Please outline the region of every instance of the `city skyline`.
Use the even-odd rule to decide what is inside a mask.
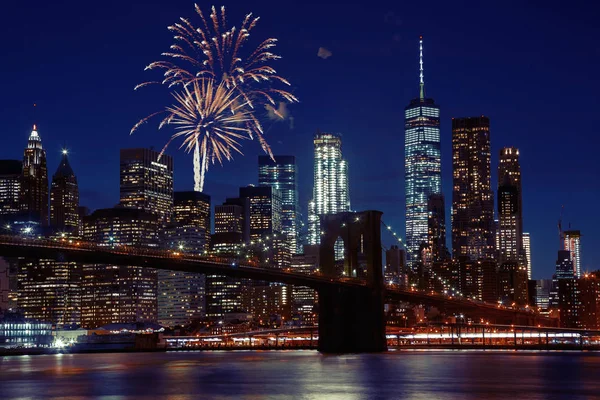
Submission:
[[[582,149],[577,161],[571,157],[572,144],[541,139],[552,133],[542,125],[531,130],[528,114],[511,112],[507,107],[518,109],[520,100],[514,104],[494,98],[497,108],[489,104],[490,99],[498,95],[487,92],[481,104],[465,102],[464,97],[446,87],[453,78],[452,71],[441,74],[443,63],[451,59],[443,46],[456,46],[451,40],[423,27],[418,32],[412,27],[406,27],[401,41],[391,49],[397,52],[403,73],[395,75],[392,84],[402,89],[396,96],[404,103],[414,96],[415,57],[414,44],[419,33],[423,32],[433,61],[427,61],[432,82],[428,84],[444,111],[442,118],[442,154],[444,191],[448,204],[449,169],[449,118],[484,113],[492,119],[492,171],[496,170],[498,149],[507,145],[520,148],[523,167],[524,230],[532,233],[533,278],[550,276],[553,271],[558,241],[556,226],[562,203],[566,208],[564,223],[582,231],[582,269],[595,269],[598,264],[598,250],[589,245],[598,237],[593,224],[582,213],[597,189],[589,174],[597,170],[592,157],[585,157],[589,149]],[[355,209],[375,208],[384,211],[384,219],[399,232],[403,231],[402,195],[390,189],[392,182],[386,176],[394,173],[393,182],[397,185],[404,171],[400,159],[403,135],[401,125],[377,121],[382,112],[388,113],[389,108],[371,113],[356,113],[364,121],[349,129],[354,118],[318,118],[302,123],[302,114],[319,107],[321,103],[312,98],[297,72],[288,74],[299,87],[301,104],[288,108],[294,116],[295,130],[289,131],[286,122],[272,124],[270,137],[277,154],[294,154],[298,158],[300,182],[300,204],[305,214],[304,204],[310,195],[311,165],[310,138],[317,128],[339,132],[344,135],[345,157],[353,167],[349,182],[354,194],[352,201]],[[82,194],[81,204],[93,208],[111,207],[118,201],[114,159],[118,156],[118,148],[160,146],[162,138],[126,137],[127,123],[122,117],[115,122],[108,116],[102,131],[106,136],[93,151],[88,138],[84,142],[75,134],[82,126],[57,117],[59,113],[49,103],[53,98],[50,89],[42,87],[35,93],[46,100],[39,102],[37,116],[28,115],[33,101],[31,91],[25,96],[17,96],[13,105],[4,109],[16,111],[14,116],[3,114],[10,136],[0,155],[4,159],[18,159],[32,122],[37,122],[47,155],[49,172],[56,169],[64,140],[72,151],[70,161],[77,173]],[[206,192],[215,198],[214,204],[219,204],[228,196],[234,196],[238,187],[255,182],[256,157],[261,151],[256,148],[223,168],[214,168],[215,175],[208,178]],[[176,189],[190,189],[192,180],[185,163],[192,163],[182,152],[173,150],[169,153],[176,159]],[[324,70],[329,79],[333,79],[331,65],[344,55],[329,44],[334,55],[325,61],[315,56],[312,47],[301,54],[310,53]],[[462,82],[468,92],[486,90],[481,78],[493,72],[477,64],[478,80]],[[383,149],[381,144],[364,143],[356,134],[361,131],[370,133],[367,137],[379,137],[396,147],[394,151]],[[125,79],[114,86],[138,102],[130,87],[138,81]],[[143,64],[153,53],[149,51],[136,60],[130,76],[139,76]],[[284,64],[288,58],[294,60],[293,49],[285,45],[286,38],[281,37]],[[568,131],[570,135],[584,135],[585,129],[575,123]],[[401,119],[402,109],[394,104],[394,118]],[[101,137],[99,127],[85,126],[94,135]],[[565,163],[552,163],[559,153],[565,155]],[[569,113],[574,112],[565,101],[556,101]],[[360,171],[356,167],[363,163],[378,165]],[[168,41],[167,32],[157,32],[156,36]],[[568,178],[569,185],[550,186]],[[373,193],[378,186],[381,193],[368,197],[364,193]],[[550,104],[543,114],[550,115],[554,105]],[[97,182],[98,171],[103,171],[102,182]],[[525,132],[543,143],[525,138]],[[528,87],[537,88],[536,81],[529,81]],[[168,14],[165,18],[165,25],[173,20]],[[453,98],[459,98],[458,105],[453,104]],[[264,10],[257,10],[259,14],[265,15]],[[370,91],[361,84],[360,89]],[[286,63],[281,68],[291,68]],[[340,108],[348,105],[342,101]]]

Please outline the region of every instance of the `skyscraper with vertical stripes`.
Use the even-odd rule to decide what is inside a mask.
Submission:
[[[314,180],[313,197],[309,205],[309,245],[320,244],[320,215],[350,211],[350,204],[348,178],[348,163],[342,156],[342,135],[330,133],[318,132],[314,137]]]
[[[418,260],[419,249],[422,243],[426,243],[428,239],[428,199],[432,194],[441,194],[441,153],[440,130],[440,109],[433,99],[425,97],[423,59],[423,40],[420,36],[419,47],[419,97],[413,99],[405,109],[405,194],[406,206],[405,210],[406,224],[406,240],[409,263]]]

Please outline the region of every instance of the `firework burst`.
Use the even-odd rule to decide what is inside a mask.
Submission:
[[[269,63],[281,57],[272,52],[278,39],[268,38],[251,51],[246,51],[250,34],[260,19],[249,13],[244,19],[239,29],[235,27],[228,28],[225,7],[217,9],[213,6],[208,20],[196,3],[195,10],[201,22],[196,27],[189,19],[181,18],[179,22],[167,27],[173,34],[174,42],[169,51],[161,54],[169,60],[152,62],[145,70],[164,69],[163,80],[146,82],[136,86],[135,90],[150,84],[162,84],[172,88],[183,87],[182,91],[174,95],[179,105],[167,108],[168,115],[159,125],[176,124],[178,130],[167,145],[175,138],[185,135],[184,146],[189,151],[194,151],[195,190],[202,190],[209,159],[213,162],[231,158],[232,152],[242,153],[238,139],[257,137],[264,151],[273,159],[271,151],[262,134],[262,129],[253,111],[262,108],[257,106],[268,105],[279,118],[283,119],[276,101],[293,103],[299,100],[288,91],[276,88],[278,84],[290,86],[288,81],[276,73]],[[194,123],[199,124],[210,115],[217,116],[222,112],[224,116],[214,119],[210,126],[192,133]],[[134,126],[132,134],[142,123],[161,112],[150,115]],[[210,100],[203,100],[197,96],[210,96]],[[225,118],[225,110],[229,110],[231,118]],[[188,109],[188,105],[194,105],[195,109]],[[193,85],[193,90],[188,89],[188,85]],[[221,110],[218,114],[215,107]],[[187,123],[184,116],[189,118]]]
[[[276,104],[276,98],[289,102],[298,102],[297,98],[288,91],[274,88],[273,84],[280,83],[290,87],[289,82],[278,74],[268,63],[281,58],[270,50],[276,46],[277,38],[268,38],[252,51],[245,54],[243,50],[249,39],[251,32],[261,18],[253,17],[252,13],[246,15],[239,29],[235,27],[227,28],[227,19],[224,5],[218,11],[213,5],[208,19],[206,19],[201,9],[195,3],[195,10],[202,24],[196,27],[187,18],[180,18],[180,22],[167,27],[174,35],[175,44],[171,45],[170,51],[161,54],[171,60],[153,62],[146,67],[147,70],[164,69],[164,74],[162,82],[145,82],[137,86],[136,89],[149,84],[158,83],[173,86],[208,77],[217,81],[224,81],[227,88],[236,88],[252,108],[254,101]]]
[[[247,139],[252,139],[256,136],[265,152],[271,155],[271,150],[262,135],[262,128],[259,122],[254,116],[251,109],[240,93],[233,88],[228,88],[223,80],[218,84],[211,79],[203,79],[184,85],[181,91],[173,93],[175,103],[164,110],[151,114],[137,123],[132,129],[131,134],[151,118],[160,114],[167,113],[159,125],[159,130],[166,125],[173,125],[176,131],[160,152],[159,159],[172,141],[178,138],[184,138],[180,147],[189,152],[193,151],[195,191],[203,191],[204,177],[210,163],[218,162],[222,164],[224,160],[231,160],[234,153],[242,154],[240,140]]]

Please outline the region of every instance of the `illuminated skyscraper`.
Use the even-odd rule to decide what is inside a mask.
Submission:
[[[45,259],[19,259],[17,276],[18,290],[17,305],[26,318],[31,318],[53,323],[60,327],[72,325],[79,325],[81,321],[81,274],[82,268],[80,264],[73,262],[68,262]]]
[[[26,215],[29,220],[38,222],[43,226],[48,226],[48,188],[49,190],[46,160],[46,153],[42,146],[41,139],[38,133],[36,125],[34,125],[28,141],[28,145],[24,152],[23,162],[22,177],[20,191],[20,203],[21,209]]]
[[[480,117],[458,118],[452,119],[453,177],[452,232],[453,257],[474,260],[495,258],[495,240],[494,207],[493,194],[491,189],[490,162],[490,142],[489,117]]]
[[[341,135],[337,134],[318,132],[314,137],[314,177],[313,198],[309,206],[309,245],[320,244],[320,215],[350,211],[350,204],[348,180],[348,162],[342,158],[342,142]]]
[[[192,251],[197,253],[209,250],[210,246],[211,216],[211,197],[203,193],[194,191],[179,191],[174,193],[174,202],[172,224],[176,232],[176,236],[181,238],[187,251]]]
[[[500,263],[509,262],[518,262],[523,268],[527,268],[525,252],[523,246],[522,198],[521,172],[519,161],[519,152],[517,148],[508,147],[501,149],[500,154],[498,170],[498,227],[497,231],[498,257]]]
[[[61,161],[52,179],[50,198],[50,225],[54,228],[60,231],[68,231],[78,236],[79,230],[79,193],[77,179],[68,161],[67,151],[63,149]]]
[[[22,166],[22,162],[18,160],[0,160],[0,219],[9,220],[11,215],[19,213],[20,209],[20,205],[19,201],[21,182]]]
[[[281,194],[282,212],[281,224],[282,226],[282,233],[287,236],[291,252],[295,254],[298,250],[298,243],[299,217],[300,216],[297,185],[297,170],[295,156],[275,156],[275,162],[269,156],[259,156],[259,177],[258,182],[260,186],[270,186],[279,190]]]
[[[433,99],[425,97],[423,63],[423,40],[421,36],[419,43],[419,73],[420,91],[419,97],[412,100],[405,110],[405,192],[406,206],[405,210],[406,222],[406,242],[409,262],[418,261],[420,246],[428,241],[428,198],[433,194],[441,194],[441,155],[440,132],[440,109]]]
[[[205,314],[205,275],[198,273],[158,270],[158,320],[161,325],[174,326],[189,324],[193,319],[202,318]],[[210,196],[200,192],[191,191],[175,192],[172,223],[165,230],[164,236],[166,247],[182,253],[199,254],[209,249],[210,237]]]
[[[95,328],[110,323],[156,322],[157,318],[157,271],[147,267],[101,265],[93,264],[82,266],[82,299],[81,314],[82,326],[86,328]],[[158,216],[142,210],[125,208],[98,209],[89,216],[83,217],[84,229],[84,239],[107,247],[124,245],[129,246],[158,248],[160,223]]]
[[[580,246],[581,232],[578,230],[568,230],[563,232],[564,240],[564,250],[565,250],[570,252],[574,270],[577,278],[581,278],[582,271],[581,260]]]
[[[532,271],[531,250],[531,242],[530,233],[523,233],[523,248],[526,256],[528,280],[529,278],[531,281]]]
[[[240,188],[239,192],[240,198],[244,198],[248,199],[249,205],[249,210],[250,240],[256,240],[262,238],[267,235],[278,234],[282,233],[282,201],[280,190],[274,188],[269,186],[248,186]]]
[[[431,253],[432,262],[438,262],[450,258],[446,245],[446,230],[445,207],[445,200],[443,194],[432,194],[428,199],[428,246]]]
[[[234,252],[245,243],[249,242],[249,216],[250,212],[249,199],[245,198],[227,198],[224,204],[215,207],[215,232],[210,240],[214,250],[226,252]],[[206,316],[210,319],[215,320],[222,319],[225,314],[238,310],[242,307],[242,280],[219,275],[206,275]]]
[[[138,148],[136,149],[121,149],[120,154],[120,204],[125,207],[145,210],[158,216],[162,224],[169,223],[173,210],[173,157],[164,154],[158,159],[159,153],[151,149]]]

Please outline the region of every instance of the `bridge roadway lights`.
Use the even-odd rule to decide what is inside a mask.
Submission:
[[[381,211],[365,211],[354,213],[348,212],[321,216],[321,231],[324,232],[321,238],[320,255],[320,267],[325,275],[335,276],[335,264],[334,245],[338,237],[344,241],[345,253],[344,268],[347,273],[359,268],[358,261],[359,249],[365,256],[367,267],[367,282],[366,286],[350,287],[333,287],[319,289],[319,351],[323,353],[347,353],[378,352],[387,351],[387,343],[385,329],[384,298],[385,289],[382,270],[381,243]]]

